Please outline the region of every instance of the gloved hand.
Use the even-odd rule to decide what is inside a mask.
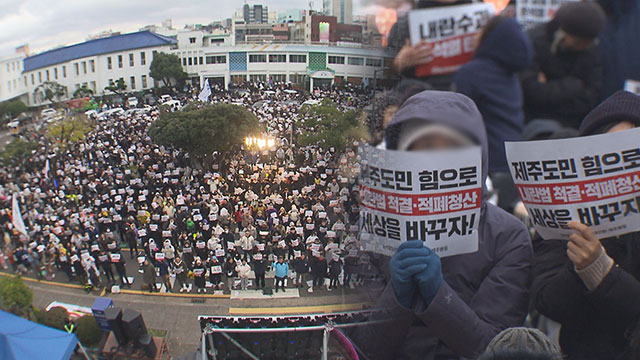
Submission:
[[[423,272],[427,269],[426,259],[429,255],[431,251],[424,247],[422,241],[418,240],[412,240],[402,243],[399,247],[397,251],[392,257],[390,264],[391,281],[393,289],[399,304],[407,308],[411,307],[413,298],[417,287],[417,281],[413,275]]]
[[[441,262],[439,256],[429,249],[425,247],[428,253],[425,257],[421,257],[421,261],[427,264],[426,268],[414,276],[418,283],[419,291],[423,299],[424,305],[429,306],[435,297],[443,282],[443,278],[441,266]]]

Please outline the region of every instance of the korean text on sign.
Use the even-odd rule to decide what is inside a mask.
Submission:
[[[430,152],[403,152],[377,149],[366,146],[360,149],[361,163],[359,183],[361,206],[360,231],[362,242],[366,250],[391,255],[403,241],[419,239],[441,256],[449,256],[477,251],[478,237],[477,233],[482,199],[482,184],[481,151],[479,146],[461,150]]]
[[[428,63],[418,66],[416,70],[416,76],[420,77],[425,76],[452,73],[470,60],[473,54],[476,35],[493,15],[494,7],[490,4],[478,4],[452,6],[440,8],[413,10],[409,12],[409,29],[412,46],[424,40],[433,46],[434,59]]]
[[[569,221],[578,221],[592,227],[599,237],[617,236],[640,229],[640,149],[637,140],[640,135],[640,128],[622,132],[571,139],[529,142],[506,143],[507,156],[513,178],[520,196],[528,211],[536,230],[544,239],[568,239],[572,232],[567,225]]]

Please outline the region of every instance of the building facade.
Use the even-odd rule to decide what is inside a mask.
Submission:
[[[97,39],[45,52],[25,58],[21,80],[26,89],[26,99],[28,106],[41,105],[44,101],[33,94],[37,88],[46,81],[53,81],[67,87],[67,98],[72,97],[75,90],[83,86],[93,91],[95,95],[105,94],[104,88],[122,78],[127,86],[126,92],[133,92],[148,89],[154,87],[154,81],[149,75],[149,68],[155,52],[169,52],[178,42],[174,39],[147,31],[138,32]]]
[[[23,100],[27,90],[22,77],[24,54],[20,53],[15,54],[0,58],[0,102],[15,99]]]
[[[353,0],[323,0],[323,13],[328,16],[335,16],[339,23],[348,24],[353,24]]]

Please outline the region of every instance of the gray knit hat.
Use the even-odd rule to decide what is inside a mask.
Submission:
[[[546,335],[538,329],[522,327],[507,328],[501,332],[492,339],[487,348],[485,353],[490,354],[518,350],[527,350],[536,353],[541,353],[556,356],[558,360],[562,358],[559,346],[555,343]]]

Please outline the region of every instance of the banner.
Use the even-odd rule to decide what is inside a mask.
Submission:
[[[424,241],[425,245],[442,257],[474,252],[478,250],[478,228],[482,196],[481,148],[476,146],[459,150],[426,152],[406,152],[377,149],[369,146],[359,148],[361,160],[360,183],[360,236],[365,251],[370,251],[392,256],[403,241],[418,239]]]
[[[564,3],[579,0],[518,0],[516,3],[516,17],[519,23],[522,24],[525,29],[529,29],[539,24],[545,23],[553,19],[558,8]]]
[[[567,225],[569,221],[578,221],[591,227],[599,238],[615,236],[640,230],[640,148],[637,140],[640,135],[640,128],[625,131],[579,138],[528,142],[507,142],[505,146],[510,169],[521,199],[528,211],[537,232],[545,239],[568,239],[573,232]]]
[[[20,209],[19,203],[16,194],[13,194],[12,205],[12,223],[15,229],[16,230],[26,236],[28,236],[25,225],[23,221],[22,215]]]
[[[414,10],[410,11],[408,16],[411,45],[419,44],[423,40],[432,45],[434,57],[432,61],[418,66],[415,71],[415,76],[420,77],[453,73],[472,58],[477,34],[494,14],[494,8],[492,4],[478,3],[474,4]]]

